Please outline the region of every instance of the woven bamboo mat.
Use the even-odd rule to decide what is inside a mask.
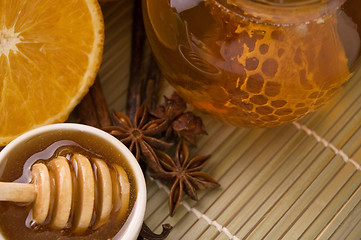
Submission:
[[[205,239],[324,239],[361,239],[361,90],[361,71],[359,71],[334,100],[315,113],[301,120],[288,125],[269,129],[236,129],[202,114],[209,135],[199,139],[197,150],[193,153],[199,155],[213,154],[204,170],[220,182],[221,187],[215,190],[199,192],[199,202],[185,198],[175,216],[171,218],[168,213],[168,187],[147,177],[148,203],[145,220],[152,230],[160,232],[162,223],[169,223],[175,227],[167,239]],[[121,0],[114,3],[102,4],[106,26],[106,36],[103,63],[99,72],[108,103],[111,109],[124,111],[129,74],[131,35],[132,1]],[[171,87],[165,86],[165,92],[172,92]]]

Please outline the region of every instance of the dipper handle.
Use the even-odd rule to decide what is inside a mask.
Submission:
[[[0,182],[0,201],[7,201],[21,203],[30,203],[34,201],[36,197],[35,187],[33,184],[19,183]]]

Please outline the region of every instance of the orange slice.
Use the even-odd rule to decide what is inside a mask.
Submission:
[[[104,25],[101,10],[96,0],[50,1],[46,0],[0,0],[0,7],[0,145],[5,145],[13,139],[28,130],[43,125],[65,121],[71,112],[87,92],[93,83],[101,62],[104,39]]]

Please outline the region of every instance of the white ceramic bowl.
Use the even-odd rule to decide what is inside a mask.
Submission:
[[[85,125],[70,123],[62,123],[58,124],[54,124],[41,127],[35,129],[27,132],[17,138],[7,145],[0,153],[0,175],[4,170],[5,160],[8,154],[14,151],[18,151],[20,146],[27,143],[32,138],[53,132],[72,130],[83,132],[100,137],[113,147],[118,149],[132,169],[134,174],[138,192],[137,193],[137,198],[132,211],[128,219],[126,224],[122,227],[121,232],[116,235],[116,239],[123,239],[130,240],[137,239],[143,222],[146,206],[146,187],[143,173],[137,161],[133,155],[124,144],[122,144],[119,140],[107,133],[99,129]],[[0,240],[5,239],[0,232]]]

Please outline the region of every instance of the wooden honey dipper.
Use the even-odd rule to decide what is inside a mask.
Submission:
[[[125,216],[129,206],[130,190],[130,186],[128,177],[124,169],[119,164],[112,164],[110,169],[103,160],[96,158],[92,158],[93,168],[89,159],[83,155],[77,153],[72,156],[69,162],[65,157],[59,156],[51,160],[47,164],[41,163],[37,163],[32,166],[31,171],[32,183],[22,183],[0,182],[0,201],[8,201],[20,203],[33,203],[32,212],[32,218],[36,224],[43,224],[50,220],[50,227],[58,230],[68,228],[70,223],[74,233],[82,233],[90,227],[97,229],[107,222],[113,212],[120,219]],[[74,170],[71,171],[70,162]]]

